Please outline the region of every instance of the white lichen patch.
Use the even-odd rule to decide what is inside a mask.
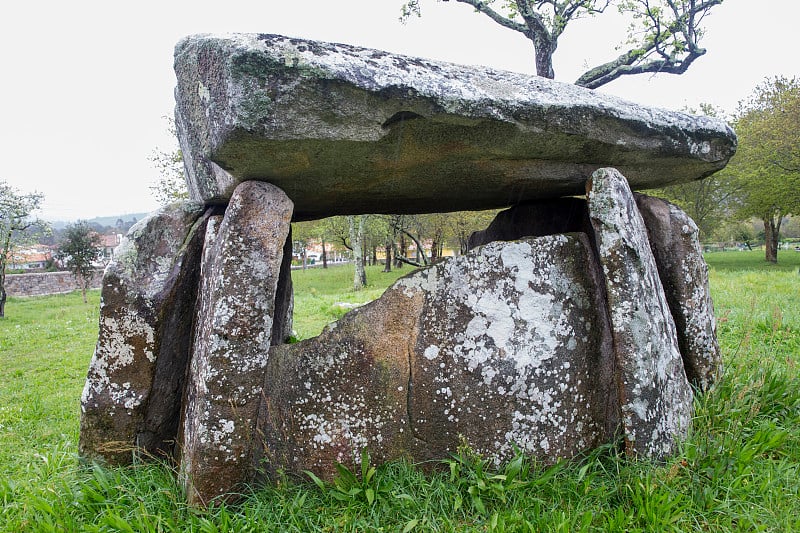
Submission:
[[[99,402],[105,405],[109,403],[129,412],[140,404],[149,393],[152,375],[145,369],[152,368],[155,362],[154,346],[155,334],[153,326],[143,317],[130,308],[115,309],[115,314],[102,314],[100,321],[100,334],[95,351],[90,363],[87,379],[83,391],[81,401],[84,409],[93,407]],[[135,385],[131,384],[131,379],[137,379]],[[132,366],[137,369],[136,374],[131,370]]]
[[[429,345],[425,350],[423,354],[425,358],[429,360],[433,360],[437,358],[439,354],[439,347],[435,345]]]
[[[416,375],[414,388],[421,406],[412,423],[420,433],[429,430],[438,434],[464,435],[474,449],[499,462],[512,456],[514,444],[540,457],[571,456],[597,441],[600,429],[593,417],[587,384],[591,381],[586,354],[599,348],[586,343],[594,337],[589,333],[596,319],[589,304],[592,288],[582,272],[589,252],[574,238],[562,235],[512,242],[495,242],[403,280],[403,286],[425,291],[427,306],[423,316],[420,337],[426,340],[420,361],[441,363],[421,366]],[[565,263],[561,257],[577,258]]]

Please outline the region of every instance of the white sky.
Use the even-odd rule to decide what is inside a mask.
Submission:
[[[154,210],[157,206],[149,188],[158,174],[147,158],[156,147],[169,151],[175,146],[166,131],[165,115],[172,116],[174,77],[172,59],[174,43],[189,33],[262,32],[353,44],[435,59],[533,73],[532,45],[520,35],[504,28],[462,4],[422,0],[423,17],[402,25],[397,21],[403,0],[142,0],[127,3],[92,0],[25,0],[4,3],[0,20],[0,178],[25,191],[38,190],[46,195],[41,217],[68,220]],[[768,75],[800,76],[800,50],[797,23],[800,18],[800,0],[727,0],[706,19],[707,34],[702,44],[709,50],[683,75],[636,76],[613,82],[600,90],[634,101],[674,109],[709,102],[730,112]],[[626,25],[608,14],[574,24],[562,37],[554,62],[557,80],[573,81],[585,68],[616,56],[614,46],[624,40]]]

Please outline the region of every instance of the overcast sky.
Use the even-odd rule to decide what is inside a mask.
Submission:
[[[175,43],[183,36],[196,33],[261,32],[348,43],[434,59],[533,73],[532,45],[520,35],[502,27],[463,4],[422,0],[423,17],[403,25],[397,20],[403,0],[214,0],[142,0],[127,3],[91,0],[26,0],[4,3],[0,24],[0,178],[25,191],[37,190],[45,194],[44,218],[70,220],[153,210],[158,207],[149,189],[158,174],[148,159],[154,149],[172,150],[175,145],[166,132],[165,116],[173,114],[175,80],[171,62]],[[800,50],[797,25],[800,15],[800,0],[727,0],[707,17],[704,45],[709,51],[682,76],[639,76],[613,82],[600,90],[645,104],[676,109],[708,101],[730,112],[768,75],[800,76]],[[626,26],[608,14],[571,25],[562,37],[554,61],[557,80],[572,82],[586,68],[616,56],[615,46],[624,39]]]

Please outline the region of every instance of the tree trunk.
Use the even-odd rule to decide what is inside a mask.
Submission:
[[[364,266],[364,260],[362,248],[363,228],[363,216],[358,216],[358,222],[355,216],[350,215],[348,218],[350,239],[353,252],[354,268],[354,281],[353,283],[354,291],[360,291],[366,284],[366,276]]]
[[[459,235],[459,241],[460,255],[465,255],[469,250],[468,244],[469,240],[469,235],[461,234],[463,235]]]
[[[535,52],[535,58],[537,75],[545,78],[554,79],[554,70],[552,64],[552,57],[555,51],[555,44],[549,39],[534,36],[531,40],[533,41]]]
[[[384,249],[385,251],[385,263],[383,272],[391,272],[392,268],[392,242],[387,242]]]
[[[307,252],[304,244],[304,247],[302,251],[302,269],[306,271],[307,265]]]
[[[777,263],[777,255],[779,234],[781,222],[781,218],[779,214],[777,224],[773,217],[763,219],[765,234],[765,260],[772,263]]]
[[[323,268],[327,268],[327,256],[326,243],[323,237],[322,242],[322,257],[321,255],[322,260]]]
[[[5,288],[7,259],[10,246],[8,244],[10,239],[6,237],[4,246],[0,250],[0,275],[0,318],[4,318],[4,313],[7,296]]]
[[[88,304],[87,295],[87,287],[89,283],[85,277],[80,280],[81,284],[81,288],[82,296],[84,304]]]
[[[404,231],[404,234],[408,236],[415,244],[415,262],[419,265],[427,266],[429,263],[422,244],[419,239],[412,234],[408,232]],[[404,252],[403,257],[407,257]]]
[[[405,257],[407,256],[407,245],[404,234],[401,233],[400,236],[399,249],[399,253],[395,254],[396,259],[398,256]],[[398,268],[402,268],[403,262],[398,259],[397,260],[394,267]]]

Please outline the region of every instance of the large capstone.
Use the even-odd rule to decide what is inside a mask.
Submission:
[[[283,189],[295,205],[295,220],[342,214],[427,212],[502,207],[530,199],[582,194],[585,181],[600,166],[615,166],[625,174],[634,190],[699,179],[724,167],[737,145],[733,131],[720,120],[641,106],[591,90],[538,77],[480,67],[467,67],[349,46],[260,34],[238,34],[224,36],[202,35],[186,38],[176,46],[176,122],[193,199],[225,204],[238,183],[247,180],[267,181]]]
[[[312,340],[270,348],[258,432],[262,439],[259,462],[268,473],[312,471],[330,479],[335,473],[336,461],[352,465],[366,448],[377,463],[406,456],[419,461],[448,458],[464,440],[474,450],[498,462],[514,456],[514,446],[546,462],[575,455],[611,439],[619,416],[614,383],[611,344],[597,278],[591,274],[598,271],[586,234],[570,234],[491,244],[398,280],[380,299],[352,312]]]
[[[246,182],[237,187],[223,218],[215,217],[209,222],[202,256],[201,281],[192,353],[186,389],[181,447],[181,473],[189,503],[203,504],[252,480],[254,468],[252,455],[258,407],[261,397],[269,346],[273,343],[273,331],[285,332],[286,317],[276,316],[276,310],[287,312],[285,290],[278,287],[293,205],[283,192],[268,183]]]
[[[123,464],[131,462],[135,448],[151,454],[171,455],[177,431],[183,383],[190,345],[192,321],[198,275],[198,263],[207,217],[201,204],[188,202],[169,206],[147,217],[132,227],[117,249],[104,274],[100,314],[99,336],[81,399],[81,427],[79,449],[84,457],[112,464]]]
[[[586,187],[590,219],[595,231],[596,244],[605,279],[605,289],[618,371],[619,393],[626,450],[631,454],[659,458],[668,455],[687,434],[691,423],[693,394],[687,378],[679,349],[676,330],[650,246],[646,228],[626,180],[617,170],[604,168],[595,172]]]

